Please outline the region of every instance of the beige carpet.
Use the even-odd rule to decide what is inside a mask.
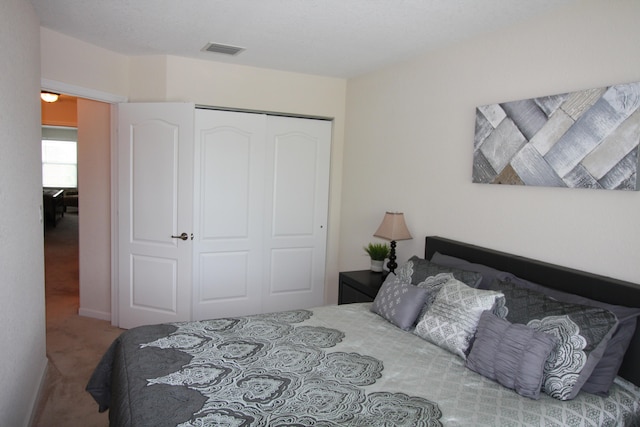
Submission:
[[[108,426],[108,413],[97,413],[98,406],[84,389],[93,370],[110,344],[122,331],[111,326],[109,322],[78,316],[79,299],[78,288],[78,213],[67,212],[54,228],[48,224],[45,230],[46,332],[47,342],[47,356],[49,360],[46,382],[43,388],[34,427]]]

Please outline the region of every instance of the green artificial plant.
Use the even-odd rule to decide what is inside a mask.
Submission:
[[[388,256],[390,251],[389,246],[385,243],[370,243],[362,249],[369,255],[372,260],[379,261],[384,261]]]

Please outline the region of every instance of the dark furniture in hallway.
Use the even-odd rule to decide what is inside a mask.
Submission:
[[[45,221],[55,227],[58,220],[64,216],[64,190],[60,189],[43,189],[43,206]]]

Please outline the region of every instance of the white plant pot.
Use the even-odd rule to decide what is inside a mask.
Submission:
[[[371,271],[376,272],[382,272],[383,270],[384,260],[371,260]]]

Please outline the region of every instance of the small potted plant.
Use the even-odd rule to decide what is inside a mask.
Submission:
[[[375,272],[382,272],[384,260],[388,257],[389,253],[389,246],[385,243],[369,243],[364,249],[371,259],[371,270]]]

